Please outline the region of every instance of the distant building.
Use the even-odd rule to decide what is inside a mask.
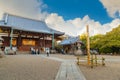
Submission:
[[[80,49],[80,48],[83,43],[80,39],[79,37],[69,37],[69,38],[64,40],[59,44],[62,45],[65,53],[71,54],[75,54],[78,49]]]
[[[22,51],[26,51],[30,50],[31,47],[38,48],[47,47],[51,48],[52,46],[52,41],[53,37],[55,39],[60,36],[63,35],[64,35],[64,33],[59,31],[54,30],[48,27],[45,22],[37,20],[30,19],[14,15],[8,14],[4,14],[3,18],[0,22],[0,36],[1,36],[3,40],[4,38],[3,45],[1,46],[8,47],[17,47],[18,50]]]

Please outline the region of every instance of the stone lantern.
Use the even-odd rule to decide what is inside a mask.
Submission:
[[[77,51],[76,49],[75,54],[75,55],[79,56],[82,55],[81,47],[81,43],[80,42],[76,42]]]

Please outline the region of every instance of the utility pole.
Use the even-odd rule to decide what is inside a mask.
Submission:
[[[87,38],[87,60],[89,66],[91,64],[90,59],[90,45],[89,32],[89,26],[87,24],[86,28]]]

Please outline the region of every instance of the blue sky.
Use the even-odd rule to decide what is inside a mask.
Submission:
[[[108,15],[108,14],[106,10],[102,4],[99,0],[43,0],[44,3],[47,4],[48,7],[47,10],[49,13],[58,13],[58,15],[64,16],[62,17],[66,20],[73,19],[78,17],[82,18],[86,15],[88,15],[90,18],[96,20],[94,21],[98,21],[102,24],[104,24],[112,21],[114,19],[112,18]]]
[[[111,30],[119,25],[120,25],[120,0],[0,0],[0,17],[2,17],[2,14],[5,12],[15,15],[33,19],[42,20],[47,24],[47,26],[53,29],[63,32],[65,32],[66,35],[77,36],[82,34],[86,32],[86,25],[89,25],[89,31],[91,36],[93,35],[100,34],[104,34],[107,32],[111,31]]]

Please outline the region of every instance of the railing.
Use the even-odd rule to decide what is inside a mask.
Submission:
[[[102,64],[100,65],[105,66],[105,58],[104,57],[100,58],[98,58],[96,54],[93,55],[92,53],[90,60],[90,67],[93,68],[94,66],[98,66],[98,64]],[[81,64],[80,60],[84,60],[87,61],[87,59],[80,59],[80,56],[77,56],[77,65],[80,65]]]

